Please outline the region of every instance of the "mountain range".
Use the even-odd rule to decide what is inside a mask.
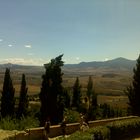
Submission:
[[[73,72],[89,72],[96,69],[97,70],[110,70],[114,71],[112,70],[118,71],[116,70],[122,71],[120,70],[132,71],[132,70],[135,66],[136,65],[136,61],[134,60],[129,60],[125,58],[120,57],[118,58],[106,61],[99,61],[85,62],[81,62],[78,64],[65,64],[63,67],[63,69],[64,73]],[[16,71],[29,72],[33,73],[42,72],[44,71],[44,67],[42,66],[32,66],[20,65],[8,63],[9,64],[0,64],[0,70],[2,70],[8,67],[9,68]]]

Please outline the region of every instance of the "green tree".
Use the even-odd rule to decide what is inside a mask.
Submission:
[[[1,116],[4,117],[9,116],[13,116],[14,114],[14,110],[15,100],[14,96],[15,90],[13,87],[12,80],[10,76],[10,69],[8,68],[6,68],[4,79],[3,89],[2,91],[1,106]]]
[[[89,78],[87,86],[87,94],[86,92],[88,99],[89,103],[89,107],[90,107],[92,100],[92,96],[94,93],[93,84],[92,77],[90,75]]]
[[[97,95],[94,90],[93,87],[93,81],[91,76],[89,76],[89,78],[87,86],[87,95],[89,103],[89,108],[87,114],[87,118],[88,120],[95,119],[96,118],[97,108],[98,104],[97,106]]]
[[[46,70],[45,74],[42,76],[43,82],[42,80],[42,85],[40,95],[41,104],[40,113],[41,113],[40,120],[40,125],[43,126],[46,120],[46,119],[50,119],[51,123],[54,124],[59,123],[60,111],[58,111],[58,107],[57,103],[61,101],[58,101],[60,96],[63,92],[63,88],[61,84],[62,84],[62,77],[63,73],[61,71],[61,67],[62,67],[64,62],[62,60],[62,56],[64,55],[60,55],[54,59],[52,59],[50,63],[44,65],[44,66]]]
[[[26,86],[26,81],[25,74],[22,74],[22,78],[20,92],[19,103],[18,107],[17,116],[19,119],[23,116],[26,116],[27,114],[29,102],[27,93],[28,89]]]
[[[78,112],[79,110],[80,112],[81,100],[81,86],[79,82],[79,78],[77,77],[73,87],[73,94],[72,103],[72,107],[76,108]]]
[[[133,115],[137,115],[140,116],[140,54],[137,60],[136,66],[133,70],[134,73],[133,78],[132,85],[131,85],[128,87],[127,88],[126,93],[128,97],[129,101],[129,110]]]

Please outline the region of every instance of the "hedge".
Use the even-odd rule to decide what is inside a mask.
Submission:
[[[140,137],[140,118],[136,118],[134,119],[133,119],[117,121],[110,123],[105,126],[100,126],[92,128],[91,128],[85,132],[78,131],[69,136],[70,137],[64,138],[59,138],[59,140],[126,140],[130,140],[135,137],[139,135]]]

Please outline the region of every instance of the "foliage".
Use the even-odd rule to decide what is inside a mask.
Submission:
[[[137,119],[133,119],[117,121],[110,123],[105,126],[99,126],[91,128],[85,132],[78,131],[74,133],[67,138],[59,138],[59,140],[66,140],[64,139],[71,140],[118,140],[131,139],[138,135],[140,130],[140,118],[135,118]]]
[[[53,59],[52,59],[50,63],[44,65],[44,66],[46,70],[45,74],[42,77],[43,81],[42,82],[41,93],[40,91],[41,108],[40,107],[41,116],[40,125],[43,126],[47,118],[49,118],[51,122],[51,124],[57,124],[59,122],[63,115],[63,110],[58,110],[58,100],[63,92],[63,88],[61,84],[62,82],[62,77],[63,73],[61,72],[61,68],[63,65],[63,61],[61,60],[63,55],[61,55]],[[60,101],[59,102],[60,104]]]
[[[97,111],[97,105],[98,107],[97,102],[97,95],[94,90],[93,87],[93,83],[92,78],[90,75],[89,78],[87,88],[87,95],[89,103],[89,107],[87,113],[87,119],[90,120],[95,120],[96,119]]]
[[[22,117],[23,115],[26,116],[27,115],[28,107],[29,102],[27,92],[28,88],[26,86],[26,81],[24,73],[22,76],[21,86],[20,93],[19,103],[17,115],[18,118]]]
[[[91,134],[84,132],[82,132],[82,133],[78,131],[72,134],[67,138],[63,137],[60,137],[59,140],[91,140],[92,136]]]
[[[21,117],[20,121],[19,119],[14,119],[10,117],[6,117],[1,119],[0,124],[0,129],[9,130],[23,130],[29,128],[38,127],[39,125],[39,121],[35,118],[31,116],[27,116],[29,117]]]
[[[128,87],[127,88],[126,93],[128,97],[129,101],[129,108],[131,112],[133,115],[137,115],[140,116],[140,54],[138,60],[137,58],[137,63],[135,68],[133,69],[133,73],[134,72],[132,85],[131,85]]]
[[[59,138],[59,140],[67,140],[65,139],[70,140],[109,140],[110,136],[110,130],[106,127],[98,126],[100,127],[95,127],[90,129],[85,132],[78,131],[74,133],[67,138]]]
[[[13,87],[12,80],[10,76],[10,69],[6,68],[4,79],[3,89],[2,93],[1,104],[1,113],[2,117],[11,116],[15,115],[14,114],[14,109],[15,101],[14,97],[15,89]]]
[[[126,116],[127,115],[125,111],[123,109],[111,107],[109,104],[103,103],[105,104],[101,104],[100,107],[100,113],[101,111],[100,115],[101,113],[101,118],[110,118],[117,117]]]
[[[139,134],[140,128],[140,118],[135,118],[137,119],[132,119],[119,121],[113,122],[107,125],[107,126],[110,130],[111,134],[110,135],[111,139],[115,140],[127,138],[133,137],[138,134]]]
[[[65,108],[64,115],[66,119],[66,122],[69,123],[81,122],[80,121],[80,115],[77,111],[66,109]]]
[[[95,140],[109,140],[110,138],[110,130],[106,127],[102,126],[99,126],[92,128],[87,131],[88,133],[92,134],[92,139]]]
[[[81,86],[79,82],[79,78],[77,77],[73,87],[73,94],[72,103],[72,107],[76,108],[77,111],[80,111],[81,99]]]

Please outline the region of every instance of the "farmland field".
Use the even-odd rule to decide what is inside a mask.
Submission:
[[[126,107],[127,105],[128,100],[124,93],[124,91],[126,88],[131,82],[132,73],[128,71],[108,71],[97,69],[99,70],[90,69],[88,70],[83,71],[79,70],[76,70],[75,73],[72,71],[64,71],[63,80],[63,86],[70,89],[70,92],[77,76],[78,78],[79,76],[80,83],[82,87],[82,94],[84,95],[86,92],[86,88],[88,80],[89,75],[92,76],[93,80],[93,84],[95,92],[98,94],[98,103],[100,104],[104,103],[108,103],[112,105],[113,106],[121,106]],[[43,74],[44,73],[43,70],[37,71],[30,71],[16,70],[11,70],[11,75],[15,89],[16,93],[15,95],[18,96],[19,94],[21,78],[22,73],[24,72],[26,76],[26,80],[28,88],[28,95],[34,95],[39,94],[41,85],[41,81],[42,81],[41,77]],[[4,72],[6,71],[2,70],[4,71],[0,71],[0,91],[2,91],[3,82],[4,76]]]

